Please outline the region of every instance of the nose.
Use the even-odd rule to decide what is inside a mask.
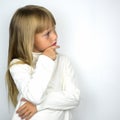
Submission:
[[[56,32],[53,32],[52,36],[52,40],[54,41],[58,41],[57,40],[58,37]]]

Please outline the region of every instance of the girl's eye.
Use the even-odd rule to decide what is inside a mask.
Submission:
[[[46,33],[45,36],[49,36],[50,32],[50,31]]]

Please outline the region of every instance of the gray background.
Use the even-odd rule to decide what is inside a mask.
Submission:
[[[69,56],[74,66],[76,73],[78,77],[78,81],[81,92],[81,99],[79,107],[74,110],[74,120],[120,120],[120,92],[119,94],[120,88],[120,53],[119,55],[120,49],[120,1],[118,0],[59,0],[61,1],[55,0],[16,0],[0,0],[0,61],[0,120],[10,120],[10,117],[14,109],[8,104],[7,95],[5,84],[5,74],[7,63],[8,38],[8,33],[9,23],[12,16],[16,9],[22,6],[29,4],[34,4],[41,5],[48,8],[54,15],[56,19],[57,23],[58,43],[61,47],[59,51]]]

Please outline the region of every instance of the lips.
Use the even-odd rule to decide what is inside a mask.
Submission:
[[[56,46],[57,43],[55,41],[52,45],[52,46]]]

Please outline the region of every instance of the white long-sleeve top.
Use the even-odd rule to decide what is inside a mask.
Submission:
[[[70,62],[68,58],[60,54],[58,54],[56,60],[54,61],[48,57],[44,55],[36,53],[33,53],[33,58],[34,67],[32,67],[27,64],[19,64],[20,60],[19,59],[15,59],[11,61],[10,73],[16,85],[19,92],[18,99],[18,103],[16,107],[15,111],[13,115],[12,120],[21,120],[17,113],[16,115],[16,110],[23,104],[25,103],[21,102],[21,98],[24,98],[33,103],[36,104],[38,112],[29,120],[70,120],[72,119],[71,115],[70,110],[78,106],[79,102],[80,94],[80,90],[76,87],[75,80],[74,71]]]

